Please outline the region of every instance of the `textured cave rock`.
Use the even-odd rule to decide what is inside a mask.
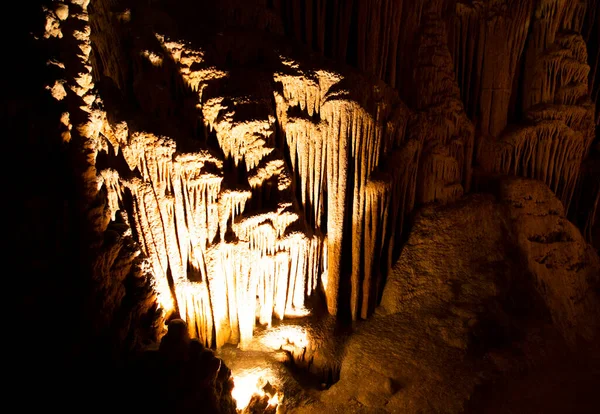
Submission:
[[[223,361],[215,356],[212,350],[206,348],[196,339],[190,339],[185,321],[175,319],[170,322],[167,333],[162,337],[158,349],[145,351],[134,359],[127,368],[126,373],[131,389],[126,395],[125,408],[150,412],[166,412],[183,413],[202,408],[205,412],[217,414],[232,414],[236,412],[235,405],[231,392],[234,386],[230,370]],[[158,392],[154,389],[156,379],[164,380],[165,387]]]
[[[357,330],[347,344],[340,374],[340,381],[326,392],[341,406],[356,404],[372,410],[379,409],[394,412],[459,412],[487,367],[487,363],[473,354],[504,340],[507,318],[501,304],[509,289],[508,277],[518,265],[505,259],[510,256],[503,227],[504,223],[500,209],[491,196],[475,196],[446,208],[428,208],[419,213],[401,256],[388,279],[379,309],[374,317]],[[491,319],[492,329],[497,332],[498,338],[479,338],[473,333]]]
[[[74,378],[90,378],[90,385],[71,379],[83,398],[121,392],[117,383],[103,381],[101,374],[120,371],[131,355],[161,340],[167,319],[185,319],[185,342],[195,349],[236,345],[253,353],[268,328],[284,326],[295,317],[313,314],[299,323],[311,339],[307,346],[285,350],[295,368],[333,387],[314,398],[305,410],[381,410],[460,412],[484,384],[517,374],[521,364],[541,365],[562,353],[594,354],[599,337],[597,252],[600,244],[598,115],[599,9],[595,0],[289,0],[227,0],[216,2],[145,0],[50,0],[14,17],[28,21],[25,57],[17,60],[3,112],[18,148],[10,154],[32,153],[15,193],[23,205],[17,247],[26,266],[21,306],[33,330],[48,339],[58,330],[46,314],[74,317],[51,352]],[[181,397],[171,396],[188,409],[202,404],[208,395]],[[216,409],[233,410],[226,390]],[[35,355],[29,331],[23,353]],[[44,371],[40,384],[55,371],[54,362]],[[172,371],[173,388],[182,377]],[[505,181],[503,175],[528,178]]]
[[[381,303],[373,318],[363,323],[349,339],[345,347],[339,382],[332,386],[311,409],[321,413],[335,408],[347,412],[464,412],[481,382],[494,380],[500,371],[505,375],[515,372],[535,373],[538,366],[556,358],[556,353],[577,362],[570,375],[580,375],[580,379],[555,396],[531,397],[534,404],[551,407],[541,397],[560,404],[572,400],[571,393],[580,388],[582,413],[598,402],[589,388],[598,378],[594,352],[578,359],[565,350],[569,345],[583,354],[588,348],[575,345],[574,335],[597,353],[600,297],[597,290],[600,267],[597,254],[584,242],[580,233],[565,217],[562,205],[543,183],[519,179],[501,181],[498,195],[472,195],[451,206],[425,208],[418,215],[402,254],[388,279]],[[539,377],[563,374],[544,372]],[[485,404],[474,411],[485,409]]]
[[[600,302],[598,292],[600,285],[600,264],[597,253],[586,242],[577,228],[566,219],[563,205],[559,202],[548,188],[541,183],[529,180],[517,179],[500,183],[500,199],[508,205],[509,215],[518,247],[525,258],[527,268],[533,277],[538,293],[544,300],[552,316],[554,323],[568,342],[584,341],[593,346],[599,344],[600,326]]]

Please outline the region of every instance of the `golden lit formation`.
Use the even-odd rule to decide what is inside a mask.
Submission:
[[[95,153],[105,151],[112,160],[123,159],[130,171],[107,168],[98,172],[98,189],[105,188],[113,221],[118,210],[125,210],[152,270],[161,306],[168,312],[178,312],[188,323],[190,334],[211,346],[237,342],[243,348],[252,337],[256,323],[270,327],[273,319],[304,313],[306,299],[322,284],[329,313],[338,313],[340,294],[354,321],[372,314],[382,289],[382,280],[391,268],[406,216],[417,203],[453,201],[470,189],[473,156],[478,157],[484,170],[535,177],[547,183],[568,206],[574,190],[581,158],[590,149],[591,108],[586,106],[568,119],[558,119],[557,105],[573,105],[587,89],[585,45],[575,35],[556,36],[556,54],[540,43],[538,56],[526,57],[537,70],[550,70],[556,77],[579,86],[559,95],[554,87],[532,83],[523,99],[532,123],[500,136],[493,135],[497,124],[486,118],[482,121],[494,137],[476,144],[473,125],[467,117],[456,78],[452,71],[454,50],[448,47],[448,34],[438,15],[426,14],[416,59],[416,113],[407,108],[393,89],[348,71],[344,76],[322,64],[305,67],[282,51],[268,70],[252,68],[252,82],[247,82],[248,71],[214,67],[222,58],[211,49],[156,34],[157,49],[140,51],[140,59],[148,63],[147,71],[180,78],[176,89],[186,89],[190,101],[186,104],[203,138],[171,137],[136,129],[126,122],[109,122],[103,110],[90,110],[89,122],[80,128]],[[149,103],[151,110],[165,110]],[[514,9],[517,17],[526,11]]]
[[[289,326],[280,326],[274,327],[264,334],[260,341],[262,345],[268,349],[277,350],[283,349],[286,350],[300,350],[308,346],[309,342],[306,330],[300,326],[291,325]]]
[[[254,368],[232,373],[235,385],[231,395],[235,398],[238,411],[244,410],[249,404],[254,395],[261,397],[267,395],[269,396],[268,405],[276,408],[281,402],[283,397],[280,392],[273,389],[271,390],[269,386],[275,377],[273,372],[266,368]]]
[[[409,112],[389,88],[373,88],[328,70],[302,72],[293,60],[281,56],[281,69],[265,79],[273,91],[246,91],[244,82],[233,95],[226,85],[240,81],[235,75],[206,65],[204,52],[157,35],[165,56],[148,51],[141,54],[156,68],[166,64],[164,58],[169,54],[189,88],[198,94],[196,108],[210,135],[216,139],[224,158],[201,143],[194,152],[181,152],[175,140],[141,130],[133,131],[127,122],[107,122],[105,114],[99,112],[96,127],[95,149],[124,160],[132,174],[106,168],[98,173],[98,187],[106,190],[112,220],[118,211],[125,209],[151,267],[161,307],[167,312],[178,312],[188,323],[191,336],[200,338],[207,346],[238,342],[243,348],[252,337],[256,322],[271,327],[272,319],[306,315],[305,301],[322,282],[330,312],[336,314],[344,239],[352,246],[352,317],[367,317],[374,307],[382,269],[390,265],[394,229],[401,228],[404,215],[414,204],[410,182],[404,178],[406,171],[416,171],[418,147],[404,136]],[[287,167],[275,136],[281,130],[290,155],[291,172]],[[385,154],[397,160],[384,172],[379,165]],[[231,179],[231,169],[243,172],[244,180]],[[401,212],[388,222],[389,210]],[[351,231],[343,232],[346,221],[351,221]]]
[[[315,289],[319,272],[320,242],[317,236],[309,237],[300,231],[289,231],[299,218],[293,211],[291,203],[280,203],[276,211],[243,216],[245,205],[252,193],[248,190],[223,189],[222,162],[207,152],[177,154],[174,141],[147,133],[128,134],[124,128],[120,137],[107,128],[104,133],[115,152],[120,151],[132,171],[139,171],[141,176],[125,180],[114,170],[101,171],[102,182],[107,190],[113,217],[120,208],[124,191],[128,191],[132,198],[134,225],[143,248],[152,266],[161,304],[167,312],[175,306],[187,322],[192,336],[201,338],[207,345],[231,342],[244,344],[252,335],[257,315],[261,324],[270,325],[273,317],[283,318],[286,313],[295,314],[304,310],[304,297]],[[169,277],[173,282],[176,304],[172,302]]]

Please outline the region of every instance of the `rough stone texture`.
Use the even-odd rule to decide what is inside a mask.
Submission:
[[[132,385],[130,392],[124,394],[124,408],[136,411],[186,413],[202,408],[206,413],[223,414],[236,414],[235,403],[231,394],[234,385],[230,370],[221,359],[216,358],[212,350],[206,348],[196,339],[190,339],[185,321],[173,320],[169,323],[168,332],[163,337],[157,350],[147,350],[133,360],[126,368],[127,382]],[[157,393],[154,386],[158,378],[165,386]]]
[[[554,376],[565,369],[557,353],[579,367],[581,379],[565,386],[582,389],[582,408],[593,405],[594,398],[586,384],[597,379],[596,365],[600,315],[598,288],[600,265],[597,254],[585,242],[576,227],[565,219],[563,206],[543,183],[521,179],[500,181],[498,196],[472,195],[448,207],[428,207],[418,214],[401,256],[388,279],[380,305],[372,319],[360,325],[345,345],[339,381],[321,395],[320,401],[309,407],[316,412],[397,412],[401,413],[438,412],[457,413],[469,408],[468,400],[478,393],[476,386],[518,373],[522,363],[528,365],[533,377]],[[512,407],[532,405],[526,398],[519,401],[518,391],[503,391],[515,401]],[[554,398],[561,405],[570,393],[561,391]],[[474,412],[484,409],[486,403],[481,401]],[[589,366],[583,369],[581,363],[587,359]],[[588,355],[579,359],[573,352]],[[547,370],[554,362],[556,371]],[[516,381],[535,381],[524,377]]]
[[[554,323],[569,342],[574,343],[581,340],[590,344],[597,344],[600,340],[600,264],[597,253],[588,245],[578,229],[566,219],[563,206],[546,186],[539,182],[521,179],[503,181],[500,185],[500,197],[502,202],[507,204],[513,233],[517,240],[517,246],[526,259],[527,268],[535,280],[536,288],[551,313]]]
[[[335,400],[334,404],[345,405],[353,396],[359,404],[370,410],[380,409],[391,412],[460,412],[463,403],[473,391],[482,374],[485,363],[471,356],[472,348],[490,346],[484,342],[493,338],[481,338],[483,343],[477,344],[477,337],[472,334],[492,314],[501,339],[504,314],[500,304],[508,289],[507,275],[512,274],[515,263],[506,259],[511,256],[505,239],[504,222],[500,209],[491,196],[476,196],[446,208],[428,208],[421,212],[416,220],[402,254],[387,282],[381,304],[372,320],[368,321],[353,334],[346,346],[339,382],[332,387],[322,401]]]
[[[512,255],[506,248],[506,236],[504,219],[498,207],[491,196],[479,196],[468,201],[462,201],[446,211],[434,208],[428,208],[419,213],[399,261],[387,281],[380,305],[379,314],[394,314],[408,309],[414,310],[418,307],[441,307],[452,300],[466,296],[473,302],[488,296],[496,296],[494,285],[500,277],[511,271],[511,263],[505,259]],[[485,272],[493,270],[492,276],[484,277]],[[458,232],[459,227],[465,230]]]

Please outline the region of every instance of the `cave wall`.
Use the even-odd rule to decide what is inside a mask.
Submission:
[[[598,186],[590,171],[596,171],[597,150],[592,144],[597,126],[598,70],[598,6],[596,1],[354,1],[350,2],[300,0],[291,2],[273,2],[274,9],[280,11],[287,34],[300,40],[319,52],[350,64],[383,80],[398,90],[401,97],[412,107],[419,107],[414,98],[419,86],[413,86],[414,75],[419,73],[414,59],[419,48],[419,35],[432,11],[442,16],[437,27],[446,26],[447,44],[452,56],[453,69],[467,115],[476,128],[474,164],[489,172],[519,175],[539,179],[548,184],[564,203],[573,220],[577,215],[580,227],[590,242],[597,214]],[[581,186],[592,188],[591,194],[581,194]]]
[[[86,2],[55,2],[34,1],[15,4],[9,8],[14,21],[7,54],[16,61],[8,70],[12,81],[6,83],[1,97],[3,122],[8,128],[7,135],[12,137],[9,153],[22,155],[32,163],[18,167],[11,188],[16,201],[10,211],[9,249],[7,255],[21,268],[11,284],[10,307],[18,317],[9,322],[11,367],[9,373],[11,379],[10,396],[23,409],[58,407],[72,409],[97,397],[98,393],[119,397],[123,388],[118,376],[120,365],[127,356],[156,342],[164,329],[150,275],[139,256],[139,248],[128,227],[105,219],[106,195],[93,186],[96,173],[87,152],[86,125],[93,119],[88,101],[94,94],[86,58],[91,50]],[[107,397],[98,402],[98,406],[111,404],[112,398]],[[111,381],[106,381],[106,375],[117,376]]]

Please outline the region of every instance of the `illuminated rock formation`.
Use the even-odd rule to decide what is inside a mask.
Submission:
[[[211,69],[202,51],[158,35],[158,40],[180,70],[184,82],[198,94],[198,104],[209,135],[213,134],[225,158],[212,155],[208,148],[192,153],[180,153],[174,140],[144,132],[130,133],[125,123],[104,126],[102,150],[116,156],[121,153],[129,168],[140,176],[124,179],[114,169],[100,172],[111,204],[111,215],[121,208],[125,190],[133,200],[132,217],[143,248],[151,260],[164,309],[171,309],[169,282],[171,277],[179,311],[188,321],[190,330],[208,344],[213,342],[213,325],[217,347],[228,341],[245,343],[252,335],[257,314],[261,324],[270,325],[273,314],[279,318],[302,311],[305,297],[312,295],[322,274],[330,312],[336,313],[342,267],[342,246],[350,240],[353,246],[352,288],[350,293],[352,314],[365,318],[375,305],[381,271],[372,260],[382,257],[391,239],[387,219],[390,202],[396,191],[406,193],[406,177],[387,174],[371,178],[383,156],[401,144],[409,113],[389,89],[372,89],[359,77],[348,79],[329,71],[302,71],[294,61],[282,57],[280,70],[259,84],[262,89],[251,89],[239,74]],[[293,194],[293,182],[297,184],[304,215],[300,216]],[[286,148],[290,151],[292,179],[281,154]],[[276,126],[285,135],[285,144],[278,148],[275,139]],[[344,238],[343,231],[348,217],[353,217],[352,232]],[[267,93],[271,82],[276,103],[273,109]],[[239,183],[232,177],[240,168],[245,177]],[[224,169],[226,162],[232,162],[233,173]]]
[[[569,353],[557,346],[556,332],[583,353],[588,345],[597,350],[600,318],[600,299],[593,289],[599,284],[600,264],[597,255],[574,226],[566,220],[561,203],[542,182],[522,179],[510,179],[499,182],[497,195],[471,195],[452,205],[426,207],[419,212],[401,256],[387,280],[381,303],[374,316],[353,332],[344,348],[339,381],[326,391],[319,402],[300,412],[327,412],[333,409],[350,411],[357,406],[365,411],[400,412],[416,413],[425,411],[449,413],[482,412],[481,408],[469,409],[469,400],[479,382],[525,370],[536,382],[548,374],[540,366],[562,363],[561,358]],[[538,325],[549,309],[553,322]],[[578,366],[565,371],[575,375],[584,369]],[[583,389],[591,378],[585,377],[577,385]],[[552,412],[551,404],[538,400],[537,406],[545,405]],[[534,322],[540,331],[529,331]],[[585,357],[578,364],[591,363]],[[526,268],[522,266],[521,257],[525,258]],[[517,355],[507,349],[519,349]],[[542,398],[553,400],[547,393]],[[586,345],[576,347],[579,340]]]
[[[286,62],[286,73],[276,73],[276,81],[281,82],[281,94],[276,91],[277,114],[281,129],[284,133],[308,221],[314,224],[316,230],[327,235],[327,265],[323,280],[327,295],[327,302],[330,313],[337,313],[340,285],[350,271],[350,309],[354,319],[359,315],[364,318],[372,311],[379,286],[379,264],[372,261],[384,256],[383,250],[393,240],[388,230],[388,215],[391,208],[405,208],[397,204],[391,205],[392,198],[410,190],[404,176],[394,175],[392,168],[415,169],[416,156],[410,164],[380,170],[380,175],[375,174],[378,166],[386,157],[398,153],[410,160],[410,154],[417,150],[418,145],[405,145],[405,131],[410,113],[390,89],[369,86],[357,75],[345,76],[324,71],[302,71],[296,62]],[[344,245],[352,245],[351,271],[342,261]],[[402,222],[405,211],[399,211],[398,220]],[[343,234],[346,225],[349,229],[348,235]]]
[[[304,2],[304,11],[315,9],[316,22],[298,22],[296,1],[280,26],[271,12],[287,7],[280,3],[253,24],[281,33],[289,17],[304,35],[308,43],[345,60],[356,40],[357,67],[389,82],[396,89],[347,69],[340,70],[281,41],[226,32],[199,36],[174,28],[174,21],[184,18],[175,10],[116,7],[100,1],[94,4],[89,24],[72,32],[82,53],[73,63],[86,67],[71,81],[48,85],[57,100],[69,99],[64,85],[83,100],[81,121],[76,112],[64,115],[64,140],[76,133],[89,158],[83,180],[89,199],[106,196],[106,212],[89,207],[100,232],[117,219],[130,226],[151,272],[161,309],[185,318],[191,336],[218,347],[228,342],[247,344],[257,323],[270,326],[274,318],[305,313],[305,299],[323,287],[329,314],[348,313],[352,320],[368,318],[380,299],[384,281],[398,255],[407,217],[417,205],[433,202],[451,203],[470,191],[474,158],[486,172],[531,176],[546,182],[568,207],[577,182],[580,166],[591,145],[593,112],[588,93],[586,48],[580,35],[585,6],[561,8],[558,1],[539,4],[531,35],[526,39],[533,7],[532,2],[458,3],[452,18],[445,17],[449,6],[436,1],[413,4],[360,2],[357,40],[349,35],[352,7],[336,4],[339,26],[324,27],[322,3]],[[507,130],[515,74],[523,52],[527,68],[521,106],[530,124]],[[81,18],[81,14],[68,15],[62,8],[47,18],[46,37],[65,37],[61,21]],[[239,3],[239,14],[220,14],[219,20],[252,27],[251,11]],[[327,51],[322,37],[330,30],[337,34]],[[411,45],[417,59],[408,60],[400,45]],[[480,114],[477,134],[467,115]],[[103,80],[99,88],[92,81],[92,66]],[[518,34],[509,44],[503,40],[507,30]],[[379,27],[377,36],[368,37],[369,27]],[[90,34],[96,38],[92,60]]]

